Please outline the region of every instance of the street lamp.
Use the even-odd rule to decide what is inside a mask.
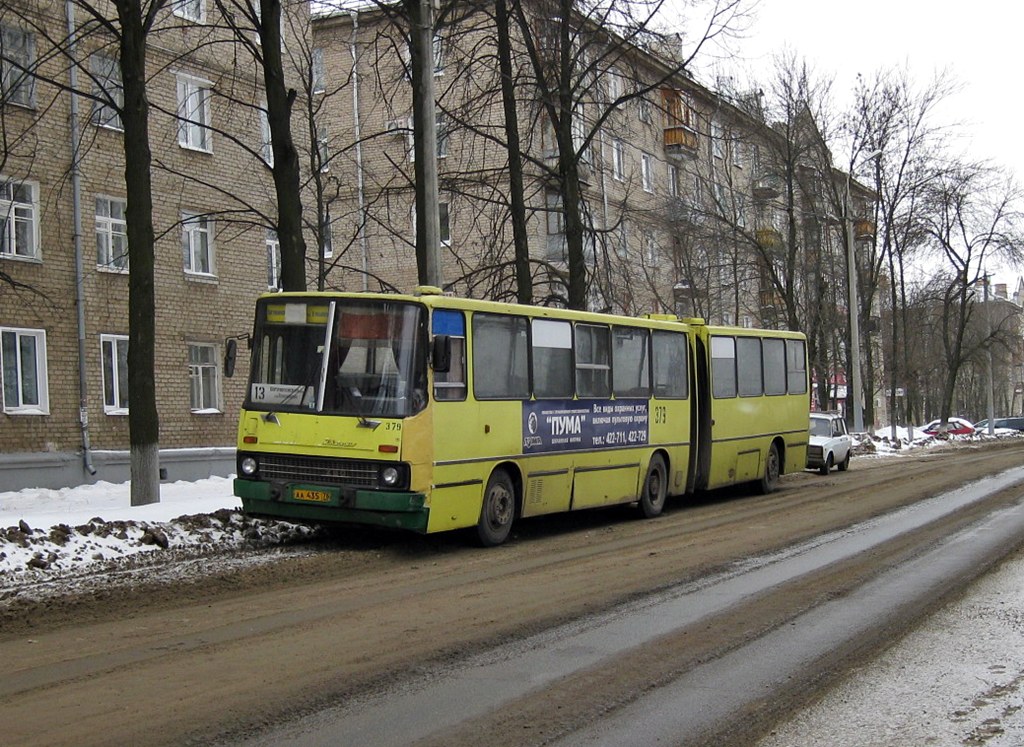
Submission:
[[[851,200],[852,173],[856,165],[852,164],[847,174],[845,188],[845,199],[844,203],[849,295],[849,311],[851,334],[851,381],[847,383],[852,395],[854,415],[853,432],[864,432],[863,409],[861,399],[862,394],[858,295],[857,288],[857,277],[854,245],[853,222]],[[864,156],[857,165],[862,165],[866,162],[881,155],[882,150],[878,149]]]

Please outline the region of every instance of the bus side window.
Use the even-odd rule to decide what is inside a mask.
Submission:
[[[787,376],[789,394],[807,394],[807,377],[805,343],[801,340],[786,340]]]
[[[524,400],[529,398],[527,335],[527,319],[523,317],[478,313],[472,315],[472,363],[474,394],[477,399],[515,399]]]
[[[777,338],[765,338],[762,342],[762,347],[764,378],[764,391],[766,395],[783,395],[787,393],[785,346],[784,340]]]
[[[611,395],[610,366],[609,327],[586,324],[577,324],[575,328],[576,340],[575,348],[576,352],[576,389],[578,397],[594,397],[607,398]]]
[[[761,396],[763,392],[762,357],[760,340],[752,337],[736,337],[737,351],[738,392],[740,396]]]
[[[432,318],[432,335],[447,335],[450,342],[450,365],[448,371],[434,371],[434,399],[440,401],[465,400],[467,395],[465,318],[461,312],[444,309],[435,309]]]
[[[650,396],[650,360],[647,330],[641,329],[634,329],[626,327],[613,327],[612,361],[613,391],[616,397],[641,397],[646,398]]]
[[[654,393],[656,397],[685,399],[688,395],[687,339],[686,334],[656,330],[652,336],[652,356],[654,376]]]
[[[715,398],[731,398],[737,396],[736,351],[735,338],[728,336],[711,336],[711,359],[712,393]]]
[[[544,319],[534,319],[532,325],[532,352],[534,393],[537,399],[550,398],[572,399],[574,390],[573,372],[572,328],[570,322]]]

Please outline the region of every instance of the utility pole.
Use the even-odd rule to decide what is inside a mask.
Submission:
[[[434,0],[410,0],[410,46],[413,84],[415,184],[417,225],[416,248],[419,283],[443,288],[440,253],[440,236],[437,155],[437,130],[434,83],[433,24]]]

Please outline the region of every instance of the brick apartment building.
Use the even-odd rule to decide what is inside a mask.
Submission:
[[[66,39],[66,5],[46,0],[23,0],[1,14],[3,63],[0,274],[0,325],[4,407],[0,419],[0,487],[127,479],[126,356],[128,334],[122,136],[115,113],[101,101],[119,87],[109,38],[81,31],[74,49],[79,95],[73,96],[68,58],[51,50]],[[824,255],[837,250],[840,231],[824,217],[821,190],[841,182],[823,145],[784,168],[778,164],[784,137],[764,122],[757,98],[720,95],[678,71],[676,51],[626,45],[594,65],[588,90],[578,100],[584,210],[590,307],[632,313],[668,311],[746,326],[786,326],[777,291],[769,282],[766,258],[792,234],[813,247],[799,253],[800,294],[818,293],[810,280]],[[211,0],[179,0],[169,6],[150,42],[149,75],[156,231],[157,381],[162,466],[171,480],[231,470],[236,414],[245,392],[242,378],[223,379],[220,365],[226,338],[248,333],[255,296],[276,286],[274,197],[257,65],[226,28]],[[311,288],[410,291],[416,284],[411,104],[408,45],[382,10],[321,15],[308,24],[300,2],[285,29],[285,46],[297,72],[294,133],[310,132],[304,198],[309,236]],[[448,291],[474,297],[514,299],[504,122],[491,19],[471,12],[439,28],[434,47],[444,282]],[[565,240],[560,193],[551,173],[557,146],[532,88],[520,86],[517,105],[524,160],[535,303],[564,299]],[[786,195],[794,193],[802,209],[787,212]],[[76,142],[81,142],[79,176],[72,169]],[[785,222],[792,214],[803,216],[795,234]],[[80,8],[73,19],[80,30],[88,25]]]
[[[54,51],[69,40],[65,3],[32,0],[7,7],[0,16],[3,45],[2,155],[0,159],[0,270],[9,282],[0,281],[0,359],[3,369],[3,411],[0,415],[0,488],[127,479],[127,407],[128,283],[123,134],[117,110],[103,103],[106,96],[120,97],[120,73],[111,37],[95,29],[81,8],[70,5],[77,38],[67,54]],[[169,5],[149,39],[148,91],[153,172],[157,349],[156,368],[162,466],[172,481],[233,464],[232,447],[244,382],[222,379],[220,363],[225,339],[251,330],[251,311],[256,296],[268,289],[268,223],[275,215],[271,174],[265,163],[267,133],[260,109],[262,84],[250,56],[218,19],[212,0],[187,0]]]

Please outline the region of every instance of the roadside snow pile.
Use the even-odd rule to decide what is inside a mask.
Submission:
[[[35,576],[41,572],[61,574],[94,566],[121,565],[134,556],[166,550],[185,551],[192,556],[252,548],[263,548],[310,538],[316,531],[313,527],[249,518],[237,511],[221,509],[213,513],[181,516],[168,522],[126,521],[106,521],[98,516],[74,527],[63,523],[47,528],[33,528],[25,520],[0,531],[0,580],[9,579],[28,580],[25,576]]]
[[[272,547],[314,537],[321,531],[314,527],[247,517],[237,508],[238,500],[231,493],[231,478],[210,478],[198,481],[161,485],[161,502],[147,506],[130,507],[130,484],[100,483],[58,490],[36,489],[0,493],[0,598],[6,586],[206,555]]]
[[[892,438],[891,427],[885,427],[874,432],[853,434],[855,441],[855,454],[895,455],[911,448],[929,448],[952,442],[967,443],[1020,438],[1024,437],[1024,433],[1012,429],[996,428],[993,436],[989,436],[986,431],[978,431],[969,435],[934,435],[928,434],[917,428],[909,429],[902,427],[896,428],[896,439]]]

